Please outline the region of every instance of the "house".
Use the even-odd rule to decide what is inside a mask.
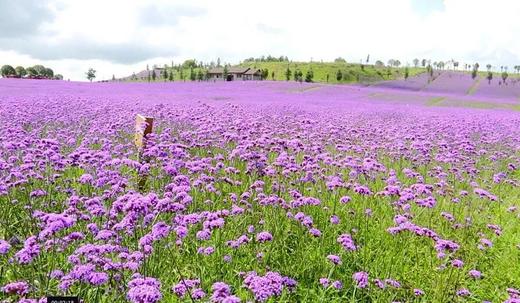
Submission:
[[[217,68],[213,68],[208,71],[208,80],[213,81],[220,81],[227,80],[225,81],[244,80],[261,80],[261,69],[256,69],[245,67],[229,67],[226,80],[224,77],[224,67],[219,67]]]

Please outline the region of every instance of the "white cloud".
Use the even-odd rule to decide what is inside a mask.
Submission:
[[[74,80],[83,80],[86,69],[91,66],[97,69],[100,78],[125,76],[145,68],[146,64],[162,64],[192,58],[208,61],[221,57],[222,61],[235,63],[247,57],[271,54],[276,56],[285,55],[294,60],[331,60],[341,55],[351,62],[358,62],[370,54],[372,60],[395,58],[411,63],[414,57],[436,60],[453,59],[468,63],[478,61],[483,65],[490,63],[496,66],[520,64],[520,40],[516,38],[520,30],[520,22],[516,21],[520,13],[520,2],[512,0],[444,0],[444,8],[432,10],[429,14],[418,12],[412,2],[422,0],[375,0],[353,1],[330,0],[314,1],[281,1],[267,0],[259,2],[231,0],[157,1],[125,1],[121,0],[57,1],[47,3],[54,13],[54,18],[41,23],[39,32],[33,31],[23,38],[26,43],[45,41],[57,48],[62,47],[59,51],[22,47],[15,43],[0,43],[0,64],[26,65],[42,63]],[[0,27],[0,37],[10,37],[4,33],[9,29]]]

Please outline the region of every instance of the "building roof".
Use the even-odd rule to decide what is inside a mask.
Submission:
[[[243,74],[247,72],[251,68],[243,67],[228,67],[228,73],[233,74]],[[213,68],[208,71],[208,74],[222,74],[224,73],[224,69],[223,67],[219,67],[217,68]]]
[[[261,72],[260,69],[250,69],[246,72],[244,73],[247,75],[252,75],[259,74]]]

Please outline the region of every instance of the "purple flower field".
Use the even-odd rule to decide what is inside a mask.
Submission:
[[[457,97],[459,104],[451,108],[455,86],[434,92],[375,87],[341,86],[287,82],[85,83],[7,79],[0,83],[0,302],[44,302],[47,295],[76,295],[86,302],[513,302],[520,302],[520,209],[520,118],[514,93],[494,94],[483,78],[474,95]],[[154,132],[148,139],[141,163],[133,140],[136,113],[154,117]],[[485,109],[472,108],[476,101],[498,106]],[[431,102],[446,92],[445,103]]]

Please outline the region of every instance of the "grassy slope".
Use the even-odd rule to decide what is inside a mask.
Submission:
[[[329,74],[329,83],[367,83],[385,80],[391,80],[404,78],[404,68],[389,68],[385,67],[377,68],[373,65],[365,65],[364,70],[362,69],[360,64],[321,62],[253,62],[239,64],[239,66],[259,68],[269,70],[269,75],[268,79],[272,80],[271,74],[274,70],[275,76],[274,80],[286,81],[285,73],[288,65],[292,72],[291,81],[294,81],[294,72],[297,70],[302,70],[305,79],[305,74],[308,70],[312,69],[314,73],[314,82],[327,82],[327,74]],[[409,67],[409,77],[422,73],[426,69]],[[180,72],[174,69],[174,81],[182,81]],[[336,74],[338,70],[342,70],[343,78],[340,82],[336,80]],[[190,69],[184,69],[183,73],[185,77],[185,81],[189,81]],[[164,81],[163,77],[158,75],[156,81]],[[200,68],[195,68],[193,72],[197,73]],[[171,68],[167,71],[170,72]]]
[[[267,68],[269,71],[269,79],[271,79],[271,72],[274,71],[275,75],[275,80],[286,80],[285,73],[288,66],[293,74],[295,70],[301,70],[304,75],[308,70],[312,69],[314,73],[314,82],[327,82],[327,74],[329,74],[329,83],[346,83],[369,82],[398,79],[404,77],[404,68],[390,68],[384,67],[378,68],[373,65],[365,65],[363,70],[360,64],[345,63],[319,62],[249,62],[240,64],[242,66],[253,67],[263,69]],[[422,68],[417,68],[409,67],[409,73],[410,77],[426,71]],[[344,77],[341,81],[336,81],[336,74],[338,70],[341,70]],[[293,75],[290,80],[294,80]]]

